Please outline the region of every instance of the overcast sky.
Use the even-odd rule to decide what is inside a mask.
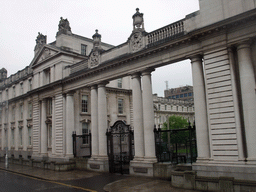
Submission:
[[[47,43],[54,42],[60,17],[67,18],[69,21],[72,33],[91,38],[97,28],[102,36],[102,42],[108,43],[113,45],[117,45],[126,42],[131,33],[133,28],[132,23],[132,16],[136,11],[134,10],[138,7],[141,13],[144,13],[144,23],[146,31],[150,32],[164,26],[184,18],[188,14],[193,12],[199,10],[199,5],[198,0],[128,0],[97,0],[25,0],[0,0],[0,68],[5,67],[8,72],[8,76],[15,73],[29,65],[33,58],[34,52],[35,40],[39,31],[47,36]],[[162,97],[166,86],[164,81],[168,81],[170,88],[188,84],[192,86],[192,80],[190,62],[189,60],[157,69],[153,74],[153,92],[157,94]]]

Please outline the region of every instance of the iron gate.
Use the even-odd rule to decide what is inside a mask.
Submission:
[[[171,162],[174,164],[187,163],[191,163],[191,164],[196,161],[197,155],[196,133],[195,124],[192,127],[189,122],[189,125],[187,129],[172,129],[170,130],[154,129],[155,134],[155,138],[156,156],[158,160],[158,162]],[[166,142],[164,138],[168,138],[169,136],[170,143]]]
[[[72,134],[73,142],[73,153],[74,157],[91,157],[91,133],[80,135],[76,135],[76,134],[75,130]]]
[[[129,168],[130,160],[132,160],[134,155],[134,147],[133,132],[130,127],[131,126],[127,125],[124,121],[116,121],[112,127],[111,125],[110,129],[108,129],[106,134],[107,136],[107,143],[109,162],[109,171],[110,173],[114,173],[129,174]]]

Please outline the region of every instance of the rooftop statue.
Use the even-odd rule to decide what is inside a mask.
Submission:
[[[43,33],[38,32],[38,35],[35,41],[36,41],[36,42],[35,50],[37,50],[42,47],[42,46],[46,44],[46,35],[41,34]]]
[[[56,36],[60,35],[61,34],[70,34],[68,35],[72,34],[71,31],[70,24],[69,26],[69,21],[67,19],[63,19],[63,17],[60,17],[60,19],[58,27],[58,31]]]

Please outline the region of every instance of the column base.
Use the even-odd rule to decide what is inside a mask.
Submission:
[[[157,163],[157,159],[154,157],[146,158],[144,157],[143,159],[137,158],[133,158],[135,159],[130,162],[129,172],[130,170],[130,175],[144,176],[153,177],[154,173],[153,165],[156,163]]]
[[[100,172],[108,172],[109,170],[109,163],[108,156],[93,156],[88,160],[87,169],[90,170]]]

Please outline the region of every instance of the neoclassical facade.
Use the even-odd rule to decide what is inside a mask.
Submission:
[[[256,65],[256,29],[255,25],[256,11],[256,5],[254,0],[237,0],[225,1],[199,0],[200,10],[188,15],[183,19],[149,33],[145,31],[143,14],[137,9],[133,17],[133,30],[126,43],[114,47],[101,42],[101,37],[96,30],[92,40],[72,34],[68,21],[61,18],[57,35],[56,41],[45,45],[46,38],[42,34],[38,35],[34,58],[29,67],[1,82],[2,110],[1,138],[9,138],[6,140],[2,139],[2,146],[8,146],[10,151],[20,149],[18,144],[12,145],[22,139],[12,137],[23,131],[27,135],[31,134],[33,146],[27,145],[26,151],[32,150],[32,157],[46,158],[50,156],[69,158],[73,155],[70,135],[84,122],[89,122],[92,135],[92,156],[88,162],[88,168],[103,171],[108,170],[108,161],[106,139],[106,127],[119,118],[123,118],[134,127],[134,159],[129,163],[130,174],[153,176],[154,171],[153,166],[157,161],[155,155],[154,130],[154,113],[151,74],[156,68],[190,58],[192,68],[194,101],[198,156],[197,161],[192,167],[198,176],[231,176],[237,179],[251,179],[256,180],[256,131],[255,127],[256,121],[255,71]],[[80,108],[85,109],[87,99],[91,106],[90,117],[84,112],[80,112],[76,105],[79,96],[84,101]],[[125,111],[121,114],[109,112],[119,109],[119,99],[124,98]],[[116,90],[121,78],[124,83],[123,91]],[[53,135],[51,146],[46,142],[52,130]],[[114,88],[116,92],[113,97],[113,104],[110,104],[110,94],[113,94]],[[19,111],[28,110],[27,116]],[[20,119],[16,120],[16,113],[20,115]],[[125,100],[132,101],[129,105]],[[81,40],[85,46],[82,49]],[[73,41],[72,46],[68,44]]]

